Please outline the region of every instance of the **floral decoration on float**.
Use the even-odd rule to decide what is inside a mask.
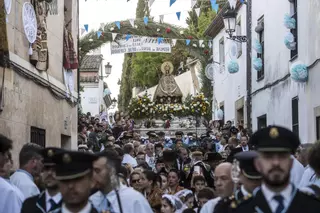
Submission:
[[[191,97],[190,104],[189,109],[190,107],[190,115],[194,115],[203,116],[207,115],[209,112],[210,103],[209,102],[207,98],[205,98],[203,93],[201,93]]]
[[[142,95],[144,96],[138,96],[135,98],[131,99],[131,101],[128,107],[130,114],[130,116],[134,119],[141,119],[150,118],[154,117],[155,113],[154,106],[154,102],[152,102],[147,94]]]

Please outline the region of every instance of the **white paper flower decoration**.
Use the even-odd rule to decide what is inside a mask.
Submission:
[[[298,82],[307,82],[308,80],[308,70],[307,66],[303,63],[299,61],[293,64],[292,65],[290,69],[291,78],[295,81]]]
[[[253,43],[253,49],[259,54],[263,53],[262,52],[262,46],[260,42],[259,43],[258,39],[255,39]]]
[[[285,14],[284,19],[284,24],[286,28],[291,29],[295,29],[296,27],[296,20],[289,15],[290,14]]]
[[[231,60],[228,65],[228,72],[232,74],[235,73],[237,73],[239,70],[239,65],[237,61],[235,60]]]
[[[262,63],[262,59],[260,58],[254,58],[253,61],[253,66],[255,70],[260,71],[262,70],[263,64]]]

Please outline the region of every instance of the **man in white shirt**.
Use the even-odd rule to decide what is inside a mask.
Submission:
[[[122,162],[123,165],[128,164],[129,164],[133,167],[136,167],[138,165],[136,159],[133,157],[134,153],[134,148],[133,144],[129,143],[127,144],[125,144],[123,148],[124,154]]]
[[[320,198],[320,164],[319,166],[320,158],[320,142],[318,141],[311,147],[308,153],[308,157],[309,167],[310,171],[309,172],[314,174],[314,180],[308,184],[299,190],[309,193],[316,195],[315,196],[315,197]]]
[[[53,160],[54,155],[55,155],[63,150],[54,147],[50,147],[43,150],[42,154],[44,161],[44,168],[42,174],[42,179],[46,189],[39,195],[34,196],[29,198],[24,201],[22,208],[21,213],[40,213],[53,211],[61,207],[62,201],[62,197],[58,187],[58,182],[56,179],[56,166]]]
[[[13,163],[12,156],[10,152],[8,152],[6,153],[8,158],[3,167],[1,168],[0,169],[0,177],[1,177],[7,181],[15,190],[17,195],[19,196],[21,204],[25,199],[25,198],[20,189],[18,189],[15,185],[11,184],[10,179],[10,173],[12,169],[13,165]]]
[[[214,211],[215,207],[219,201],[223,198],[231,196],[233,192],[234,184],[231,177],[231,172],[232,164],[230,163],[221,163],[215,168],[214,177],[214,182],[216,191],[215,191],[218,196],[217,198],[208,201],[201,209],[200,213],[211,213]]]
[[[96,188],[100,190],[94,194],[89,198],[95,208],[100,212],[125,213],[153,213],[153,212],[148,202],[144,196],[139,192],[130,187],[122,186],[117,175],[120,170],[120,165],[121,165],[119,157],[117,153],[111,150],[108,150],[100,154],[100,158],[94,162],[93,166],[94,170],[94,179],[96,183]]]
[[[0,213],[20,213],[21,210],[22,202],[15,189],[11,184],[1,177],[0,178],[0,192],[1,196],[0,203]],[[12,141],[4,136],[0,134],[0,168],[2,168],[7,160],[8,160],[7,153],[11,148],[12,150]]]
[[[249,143],[256,147],[259,154],[255,162],[256,169],[261,173],[263,181],[261,187],[255,190],[252,197],[242,202],[238,207],[236,203],[233,204],[234,212],[238,213],[249,212],[266,212],[279,213],[283,212],[290,213],[295,213],[299,212],[308,213],[315,213],[319,211],[320,207],[320,201],[313,197],[299,191],[290,181],[290,171],[293,164],[293,160],[291,157],[291,153],[295,153],[300,143],[299,137],[294,133],[292,131],[280,126],[269,126],[269,127],[261,129],[254,133],[250,139]]]
[[[19,161],[20,169],[18,169],[15,173],[11,175],[10,180],[11,183],[21,190],[25,198],[26,199],[33,196],[40,194],[40,192],[38,188],[34,182],[34,177],[39,177],[43,167],[42,160],[43,159],[40,153],[41,153],[42,147],[36,144],[30,143],[26,143],[22,148],[19,154]]]

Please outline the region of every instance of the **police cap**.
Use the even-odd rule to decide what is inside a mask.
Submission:
[[[69,151],[64,150],[64,151],[58,153],[53,157],[53,161],[56,165],[56,179],[59,180],[70,180],[78,178],[84,176],[92,171],[92,167],[93,161],[97,160],[98,158],[99,157],[87,152],[83,152]]]
[[[249,179],[260,179],[262,178],[261,174],[257,171],[254,165],[254,160],[258,155],[258,153],[254,151],[247,151],[245,152],[241,152],[237,153],[234,157],[238,162],[239,160],[239,166],[241,170],[243,175]]]
[[[53,160],[54,156],[63,151],[63,149],[55,147],[49,147],[45,148],[41,150],[41,154],[43,158],[43,165],[46,166],[55,166],[55,162]]]
[[[290,130],[286,128],[278,126],[270,126],[259,130],[253,134],[249,141],[249,144],[253,145],[256,149],[257,151],[264,152],[288,152],[295,153],[296,149],[299,147],[300,143],[299,137],[294,133]]]

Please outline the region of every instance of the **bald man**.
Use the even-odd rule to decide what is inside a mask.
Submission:
[[[227,162],[228,163],[222,163],[218,165],[215,169],[214,174],[214,182],[216,191],[215,191],[218,197],[214,199],[208,201],[202,208],[200,212],[201,213],[211,213],[213,212],[216,205],[219,201],[222,198],[231,196],[233,194],[233,190],[234,184],[231,175],[232,164]]]

